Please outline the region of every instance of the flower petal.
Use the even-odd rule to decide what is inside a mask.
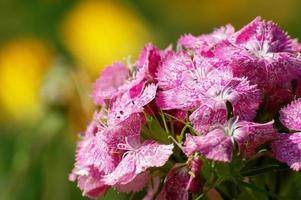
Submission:
[[[280,135],[278,140],[274,141],[271,145],[273,153],[276,159],[286,163],[290,166],[290,168],[296,171],[300,171],[301,169],[301,134],[299,133],[296,133],[292,134],[284,134]]]
[[[165,145],[157,143],[154,141],[150,140],[146,140],[137,151],[135,157],[136,155],[136,173],[138,174],[145,171],[147,169],[151,167],[160,167],[164,165],[166,163],[173,152],[173,144]]]
[[[219,42],[228,38],[234,33],[234,29],[232,25],[228,24],[224,26],[217,29],[211,33],[207,34],[203,34],[199,36],[196,37],[189,34],[182,36],[178,41],[178,45],[180,45],[186,48],[199,51],[200,52],[206,52],[208,51],[215,46]]]
[[[103,105],[105,100],[111,99],[113,97],[118,94],[118,88],[124,84],[129,75],[129,71],[126,66],[122,63],[118,62],[114,62],[113,64],[104,69],[99,78],[98,78],[94,84],[93,89],[92,96],[96,105]]]
[[[112,186],[118,184],[126,184],[130,182],[135,178],[137,174],[135,172],[135,161],[136,159],[134,154],[129,153],[124,157],[122,159],[118,165],[113,172],[104,176],[102,180],[105,183]]]
[[[100,196],[106,192],[109,188],[109,186],[104,184],[103,182],[97,179],[90,176],[80,176],[78,180],[78,187],[83,191],[83,195],[92,198],[96,198]]]
[[[285,107],[281,109],[280,114],[280,120],[284,126],[285,126],[290,129],[295,130],[301,131],[301,99],[299,99],[292,102],[292,103]]]
[[[238,144],[240,151],[240,153],[244,156],[249,157],[255,154],[257,148],[268,142],[270,142],[275,139],[276,135],[276,131],[273,127],[273,121],[267,123],[261,124],[253,122],[241,121],[236,125],[239,127],[234,130],[233,138],[234,136],[235,140]]]
[[[147,105],[149,103],[155,98],[156,94],[157,86],[154,84],[148,84],[140,95],[132,99],[129,94],[130,93],[125,93],[121,96],[119,97],[113,102],[112,103],[108,118],[108,123],[111,127],[112,126],[121,122],[128,118],[131,114],[144,112],[143,111],[143,107]]]
[[[154,80],[161,57],[160,50],[152,45],[151,43],[147,43],[141,52],[138,59],[136,63],[136,65],[138,69],[145,68],[146,72],[146,79],[152,81]]]
[[[114,187],[117,191],[122,192],[128,193],[131,192],[138,192],[142,190],[146,185],[148,182],[150,178],[150,176],[148,172],[144,172],[135,177],[132,181],[126,184],[118,184],[114,185]]]
[[[214,125],[215,124],[223,124],[227,119],[227,109],[225,104],[220,102],[217,102],[213,100],[212,99],[210,103],[204,103],[196,110],[189,116],[189,119],[193,125],[193,128],[199,133],[204,133],[209,130],[210,126]]]
[[[195,136],[187,137],[187,138],[184,144],[184,148],[185,154],[190,154],[195,151],[199,152],[208,159],[225,162],[230,162],[232,159],[232,153],[233,149],[232,142],[230,137],[225,135],[225,133],[221,130],[217,128],[210,132],[204,136]]]
[[[183,75],[184,72],[194,69],[194,64],[193,62],[187,53],[183,52],[179,52],[179,53],[170,54],[163,60],[161,65],[159,66],[157,74],[158,84],[159,87],[165,90],[171,89],[181,85],[182,82],[184,78]]]

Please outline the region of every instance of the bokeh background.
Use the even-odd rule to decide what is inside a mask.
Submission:
[[[30,200],[34,199],[51,200],[85,199],[74,183],[68,182],[67,177],[73,166],[75,146],[78,136],[85,128],[94,110],[90,96],[91,84],[98,76],[102,68],[115,60],[134,60],[145,43],[151,41],[159,47],[164,48],[171,43],[175,44],[178,37],[185,33],[198,34],[211,31],[215,28],[227,23],[231,23],[238,29],[259,15],[266,19],[275,21],[292,36],[301,38],[301,0],[247,0],[168,0],[136,1],[56,0],[0,0],[0,200]],[[301,195],[301,176],[296,173],[285,191],[285,195],[293,199],[296,194]],[[126,195],[118,194],[110,190],[103,199],[129,199]]]

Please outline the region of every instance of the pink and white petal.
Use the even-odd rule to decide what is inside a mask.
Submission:
[[[190,34],[186,34],[182,36],[181,36],[177,42],[178,45],[180,45],[185,48],[190,49],[199,49],[206,44],[202,41],[197,38],[199,37],[196,37]]]
[[[297,54],[290,53],[286,52],[281,52],[277,53],[273,53],[273,57],[271,58],[265,58],[265,61],[261,67],[263,72],[264,70],[266,74],[266,79],[262,81],[263,85],[266,89],[267,90],[273,89],[275,86],[289,83],[293,80],[296,79],[296,80],[300,79],[301,75],[300,69],[301,65],[301,59],[299,55]]]
[[[120,123],[111,127],[110,127],[103,133],[102,140],[107,144],[113,149],[116,149],[118,144],[121,143],[126,143],[126,138],[128,137],[140,135],[141,127],[143,119],[143,116],[139,113],[135,113],[133,114],[132,114],[126,119]]]
[[[233,146],[232,142],[230,137],[225,135],[225,134],[222,130],[217,128],[212,131],[210,131],[207,135],[203,136],[196,136],[194,137],[199,137],[201,138],[198,145],[198,150],[202,155],[208,159],[210,159],[223,162],[229,162],[232,160]]]
[[[301,169],[301,134],[299,133],[296,133],[292,134],[284,134],[280,135],[278,140],[274,141],[271,145],[273,153],[276,159],[282,162],[285,162],[292,169],[296,171],[300,171]]]
[[[284,126],[285,126],[290,129],[295,130],[301,131],[301,98],[294,101],[285,107],[281,109],[280,114],[280,120]]]
[[[158,84],[159,88],[166,90],[171,89],[178,86],[182,83],[184,76],[183,78],[183,73],[194,69],[195,68],[194,64],[192,60],[188,54],[184,52],[178,52],[180,53],[169,54],[162,62],[158,69],[157,76]]]
[[[250,85],[248,80],[245,78],[241,78],[237,79],[233,79],[232,81],[237,82],[228,85],[233,88],[233,92],[229,94],[228,95],[227,100],[231,103],[233,108],[234,116],[238,116],[241,118],[239,119],[248,120],[253,120],[256,114],[256,112],[259,107],[259,105],[261,101],[261,95],[260,90],[256,88],[258,87],[255,85]]]
[[[209,130],[210,127],[215,124],[223,124],[226,122],[227,118],[227,110],[226,106],[224,102],[219,102],[212,100],[208,99],[207,103],[204,103],[196,110],[189,116],[189,120],[190,120],[192,124],[194,129],[199,133],[204,133]]]
[[[129,76],[129,71],[127,67],[122,63],[118,62],[116,62],[104,69],[100,76],[96,81],[94,84],[93,89],[92,96],[94,100],[95,104],[100,105],[104,104],[104,101],[110,99],[114,96],[118,94],[118,88],[122,85],[123,85]]]
[[[205,34],[198,37],[198,40],[203,41],[205,42],[202,42],[207,44],[207,49],[206,46],[202,47],[203,49],[207,51],[214,47],[217,44],[222,41],[227,39],[234,34],[235,31],[233,26],[229,24],[228,24],[219,28],[218,28],[211,33],[209,34]],[[204,51],[201,49],[200,49],[200,50]]]
[[[211,35],[211,36],[216,38],[217,39],[222,40],[226,39],[234,34],[235,30],[233,26],[230,24],[226,24],[226,25],[219,28],[214,31]]]
[[[186,135],[186,140],[184,144],[184,153],[188,156],[195,152],[199,152],[208,159],[225,162],[230,162],[232,158],[232,152],[233,148],[231,138],[225,135],[225,133],[220,129],[214,129],[214,130],[208,133],[207,135],[203,136],[192,136],[189,134]]]
[[[114,185],[114,187],[117,191],[122,192],[128,193],[131,192],[138,192],[142,190],[146,185],[149,182],[150,178],[150,174],[147,172],[145,172],[138,175],[130,182],[126,184],[118,184]]]
[[[161,57],[160,50],[154,46],[150,43],[149,43],[145,45],[145,46],[140,54],[140,55],[136,63],[136,65],[138,69],[143,68],[145,68],[147,75],[146,74],[146,79],[152,81],[154,80],[157,69],[161,60]]]
[[[258,147],[259,147],[265,144],[274,140],[276,136],[276,131],[273,126],[274,122],[272,121],[267,123],[261,124],[253,122],[241,121],[242,122],[238,122],[237,127],[239,127],[234,130],[234,132],[233,136],[239,147],[240,151],[243,156],[249,157],[255,154]]]
[[[131,114],[144,112],[143,111],[143,107],[150,103],[155,97],[156,96],[157,86],[154,84],[148,84],[144,89],[142,93],[138,96],[132,99],[128,93],[123,94],[122,96],[118,98],[112,103],[108,118],[108,124],[112,126],[117,124],[127,119]]]
[[[232,38],[236,44],[241,45],[241,44],[245,44],[253,40],[257,40],[263,44],[263,43],[267,42],[270,46],[269,50],[272,52],[292,52],[296,50],[298,50],[296,43],[296,41],[292,39],[276,24],[271,21],[265,21],[260,18],[261,17],[256,17],[255,19],[240,30],[234,34],[234,37]]]
[[[143,143],[136,151],[135,155],[136,161],[136,174],[139,174],[147,169],[151,167],[160,167],[164,165],[172,154],[173,152],[173,144],[165,145],[157,143],[151,140],[147,140],[143,142]]]
[[[86,196],[90,198],[97,198],[104,194],[109,188],[109,186],[104,184],[101,180],[96,179],[90,176],[79,176],[78,181],[78,187],[82,190],[83,194],[83,196]]]
[[[235,39],[233,42],[236,42],[234,43],[239,44],[247,42],[256,32],[257,28],[261,22],[261,17],[256,17],[255,19],[238,31],[234,34],[232,40]]]
[[[163,110],[180,109],[184,110],[188,110],[193,108],[201,101],[202,95],[202,94],[192,90],[192,89],[182,87],[179,87],[168,90],[158,92],[156,100],[156,105]]]
[[[131,152],[130,152],[125,156],[123,158],[113,172],[104,176],[103,176],[102,180],[105,184],[113,186],[113,185],[120,184],[126,184],[132,181],[137,175],[137,173],[135,173],[135,157],[133,153]]]
[[[232,25],[228,24],[227,25],[219,28],[208,34],[204,34],[196,37],[191,35],[192,34],[187,34],[181,37],[180,38],[177,43],[182,46],[189,49],[203,51],[207,51],[219,42],[226,39],[231,36],[234,32],[234,29]]]
[[[131,85],[129,91],[129,95],[131,99],[135,99],[134,98],[139,96],[143,92],[143,88],[144,89],[147,82],[148,81],[143,80],[141,81],[137,82],[139,83],[133,84]]]
[[[256,84],[265,91],[270,90],[276,85],[280,85],[290,81],[295,78],[300,78],[300,65],[301,67],[299,52],[300,46],[283,31],[277,25],[270,21],[267,22],[258,17],[236,33],[229,39],[231,42],[220,46],[216,52],[225,52],[218,55],[224,60],[230,60],[231,66],[236,76],[247,76],[252,84]]]
[[[118,162],[118,157],[111,156],[109,152],[109,146],[98,136],[94,136],[96,137],[86,138],[79,142],[77,147],[76,154],[76,161],[74,167],[72,171],[73,176],[70,177],[74,177],[74,175],[80,176],[84,175],[85,176],[89,175],[91,167],[94,167],[98,169],[98,171],[101,171],[105,173],[112,171],[115,167]]]
[[[135,99],[135,105],[138,106],[142,107],[146,105],[152,101],[155,97],[156,96],[157,86],[154,84],[151,84],[147,85],[144,89],[142,93],[139,97],[140,98]]]
[[[193,154],[193,153],[198,151],[198,149],[202,142],[202,137],[198,136],[193,136],[190,134],[186,134],[186,137],[183,147],[184,152],[187,157]]]

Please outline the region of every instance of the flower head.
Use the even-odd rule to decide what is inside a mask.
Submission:
[[[252,182],[253,177],[247,179],[243,178],[247,173],[250,166],[259,167],[259,172],[265,170],[261,165],[271,160],[260,162],[248,162],[267,155],[285,163],[297,171],[301,170],[301,134],[292,131],[301,131],[301,99],[297,99],[287,106],[281,109],[278,116],[279,107],[301,95],[301,59],[300,54],[301,46],[280,29],[275,23],[257,18],[236,33],[230,24],[216,30],[212,33],[198,36],[186,35],[179,39],[177,51],[173,51],[171,46],[162,51],[150,43],[143,48],[135,64],[115,62],[104,70],[101,76],[94,85],[92,96],[96,105],[101,106],[95,113],[92,121],[77,146],[75,166],[69,178],[73,181],[78,180],[78,185],[84,195],[94,198],[102,195],[111,187],[118,191],[127,193],[140,191],[147,187],[147,193],[143,200],[165,200],[172,199],[187,200],[202,190],[203,175],[205,179],[204,188],[222,184],[224,180],[230,180],[236,183],[247,180]],[[220,161],[216,167],[214,161]],[[171,141],[178,145],[175,148]],[[202,196],[208,192],[203,190]],[[204,170],[200,170],[204,164]],[[210,171],[210,177],[206,173]]]
[[[217,58],[223,60],[227,60],[235,76],[241,77],[246,76],[250,80],[251,84],[257,84],[262,91],[268,95],[274,95],[279,91],[274,89],[276,87],[280,87],[284,84],[290,84],[292,80],[296,80],[300,79],[301,75],[300,69],[301,63],[300,51],[301,47],[296,40],[291,39],[287,34],[280,29],[278,25],[270,21],[263,21],[259,16],[250,23],[232,35],[229,39],[216,46],[214,54]],[[292,92],[291,84],[288,91]],[[278,98],[282,98],[282,96],[277,94]],[[283,102],[287,98],[284,96]]]

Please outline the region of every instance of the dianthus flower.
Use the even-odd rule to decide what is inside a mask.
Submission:
[[[301,74],[300,70],[301,64],[301,59],[300,54],[301,46],[296,40],[292,39],[273,22],[261,20],[261,18],[257,17],[250,23],[232,35],[222,42],[216,45],[214,51],[214,55],[225,62],[229,63],[229,65],[233,70],[234,75],[240,77],[246,77],[250,80],[251,84],[257,84],[259,87],[269,98],[270,107],[277,106],[276,101],[278,101],[278,105],[284,103],[291,98],[295,93],[294,86],[292,85],[292,81],[300,80]]]
[[[110,188],[133,195],[144,190],[145,194],[143,200],[178,200],[199,199],[207,195],[212,191],[228,199],[239,199],[235,191],[247,191],[242,187],[248,187],[248,193],[253,189],[274,198],[278,195],[271,193],[274,189],[271,183],[264,183],[265,179],[258,179],[257,174],[286,169],[301,171],[301,59],[300,54],[301,46],[296,40],[292,39],[274,23],[258,17],[237,32],[230,24],[217,29],[211,33],[198,36],[184,35],[178,40],[176,52],[170,46],[163,51],[150,43],[146,44],[135,62],[115,62],[105,68],[94,84],[91,96],[98,109],[94,114],[93,118],[77,145],[75,165],[68,179],[77,182],[84,195],[93,198],[101,197]],[[261,188],[253,183],[263,182],[265,188]]]

